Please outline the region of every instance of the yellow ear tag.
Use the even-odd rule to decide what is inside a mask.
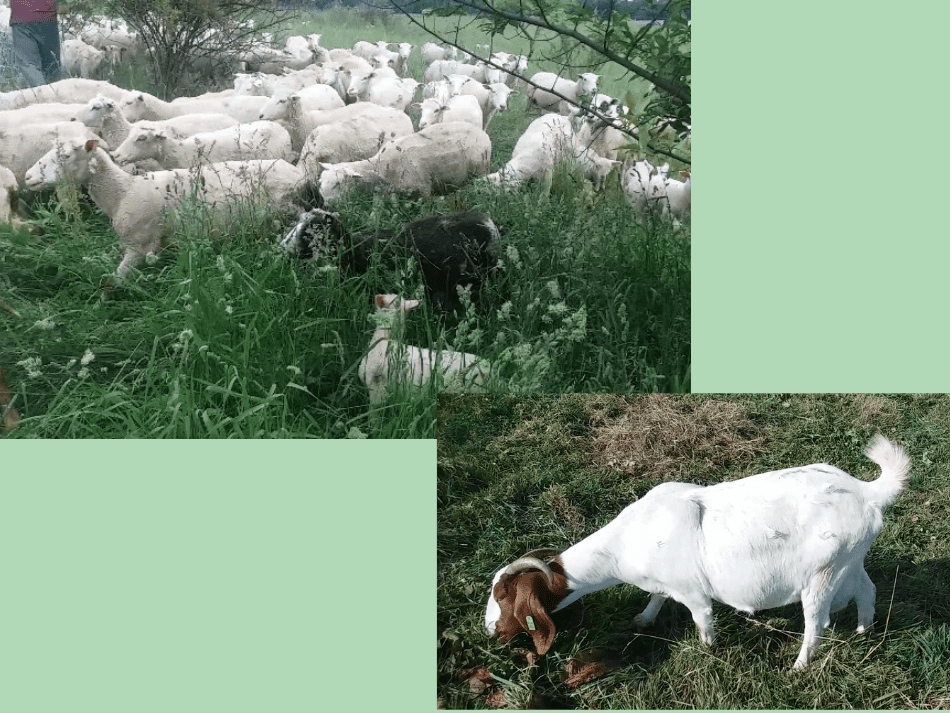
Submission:
[[[536,630],[536,626],[532,616],[526,616],[526,621],[528,628],[531,632]]]

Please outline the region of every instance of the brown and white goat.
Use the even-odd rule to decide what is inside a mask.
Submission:
[[[713,599],[748,613],[802,601],[806,635],[794,668],[807,666],[831,613],[843,608],[854,598],[858,611],[858,632],[863,632],[874,620],[875,587],[863,567],[866,552],[883,527],[882,510],[896,499],[909,479],[911,463],[901,447],[878,435],[866,452],[882,469],[881,477],[872,482],[861,481],[826,463],[759,474],[707,487],[683,483],[664,483],[654,488],[601,529],[560,554],[532,552],[495,574],[485,616],[486,631],[505,641],[524,630],[532,636],[539,655],[549,651],[556,631],[550,616],[585,594],[626,582],[652,593],[649,605],[634,620],[638,626],[652,623],[668,597],[687,605],[705,643],[714,643]]]

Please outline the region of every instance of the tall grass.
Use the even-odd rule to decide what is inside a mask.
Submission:
[[[435,393],[400,390],[385,405],[371,408],[356,369],[372,334],[371,296],[384,291],[423,298],[422,277],[408,255],[391,264],[375,264],[366,275],[343,274],[337,265],[291,261],[275,247],[296,217],[250,206],[226,231],[211,225],[200,206],[190,206],[178,216],[174,245],[112,292],[110,300],[100,304],[99,293],[120,260],[120,248],[106,218],[78,191],[64,186],[29,200],[37,236],[0,226],[0,298],[16,312],[0,311],[0,358],[23,420],[14,437],[289,437],[434,437]],[[503,229],[497,276],[484,292],[483,305],[442,321],[426,303],[408,319],[407,341],[421,346],[469,350],[496,363],[498,376],[490,388],[506,392],[689,390],[690,233],[664,224],[636,225],[616,183],[600,192],[567,167],[549,181],[510,193],[474,184],[450,196],[416,200],[380,195],[350,197],[338,210],[352,232],[399,228],[404,222],[439,210],[486,210]],[[523,98],[491,125],[494,168],[502,165],[532,116],[523,111]],[[326,46],[347,45],[333,33],[368,33],[354,12],[335,9],[292,31],[323,31]],[[404,22],[383,28],[387,37],[403,40]],[[128,66],[119,80],[137,84],[142,72]]]
[[[947,708],[950,704],[950,524],[950,397],[859,395],[581,395],[535,396],[442,394],[439,398],[438,455],[438,692],[441,708],[464,708],[732,709]],[[877,431],[904,444],[913,464],[910,486],[885,513],[885,526],[866,557],[866,568],[877,589],[875,625],[869,634],[856,635],[857,615],[853,605],[835,614],[808,669],[790,670],[801,646],[803,619],[800,603],[747,616],[716,604],[717,644],[710,649],[700,641],[686,607],[668,602],[654,625],[639,632],[632,618],[647,605],[648,595],[633,586],[616,586],[589,595],[554,616],[557,632],[551,651],[536,661],[530,637],[520,635],[505,644],[487,638],[482,625],[491,576],[506,563],[539,546],[565,549],[609,522],[628,504],[662,481],[683,481],[707,485],[770,470],[827,461],[866,481],[880,473],[862,452]],[[568,678],[584,664],[589,675],[586,683]]]

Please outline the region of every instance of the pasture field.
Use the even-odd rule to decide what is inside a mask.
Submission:
[[[176,244],[114,291],[109,301],[99,304],[100,286],[120,262],[120,248],[108,222],[80,191],[65,186],[26,199],[39,235],[0,226],[0,359],[22,421],[7,437],[322,437],[434,438],[436,425],[436,393],[396,392],[387,404],[371,408],[356,369],[372,335],[371,297],[380,291],[422,296],[422,279],[409,260],[396,266],[375,265],[366,275],[342,276],[337,265],[291,261],[275,247],[297,218],[248,205],[240,226],[224,235],[209,227],[199,211],[185,211],[178,221]],[[425,304],[408,319],[407,342],[433,348],[449,347],[481,354],[499,367],[492,391],[518,393],[688,391],[690,383],[690,231],[663,224],[635,225],[615,177],[597,193],[568,168],[555,174],[550,186],[534,184],[511,194],[474,184],[452,195],[420,201],[381,195],[353,197],[337,208],[351,232],[398,228],[403,222],[438,211],[475,209],[487,211],[503,230],[498,276],[484,293],[486,306],[440,322]],[[322,13],[303,13],[287,33],[322,32],[324,46],[350,46],[358,39],[424,42],[428,35],[399,17],[335,8]],[[516,96],[507,113],[497,115],[489,129],[493,142],[493,170],[509,159],[514,142],[536,115],[526,113],[524,96]],[[129,89],[150,89],[143,64],[127,64],[105,78]],[[623,77],[608,74],[605,90],[623,95]],[[486,41],[470,26],[462,44]],[[195,85],[188,94],[217,88]],[[495,48],[519,50],[516,42]],[[411,73],[421,79],[421,63]]]
[[[439,708],[712,709],[947,709],[950,705],[950,445],[950,397],[943,395],[441,395],[439,399],[438,448],[438,632],[437,677]],[[884,513],[885,527],[865,558],[866,571],[876,586],[875,624],[868,634],[855,634],[857,616],[854,604],[835,614],[808,669],[791,670],[802,643],[803,619],[800,603],[747,616],[718,603],[714,607],[718,642],[711,649],[701,642],[686,606],[667,601],[654,624],[639,632],[633,621],[650,597],[636,587],[621,584],[588,595],[553,616],[557,631],[551,651],[536,661],[531,639],[521,633],[506,644],[487,637],[483,624],[491,580],[497,570],[529,550],[546,547],[565,549],[611,521],[624,507],[661,482],[680,481],[708,485],[756,473],[826,461],[865,481],[881,474],[863,451],[877,431],[903,445],[912,462],[910,485]]]

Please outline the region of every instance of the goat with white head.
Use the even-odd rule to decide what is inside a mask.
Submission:
[[[801,601],[805,618],[804,641],[794,668],[807,666],[832,613],[843,608],[854,598],[858,612],[858,633],[872,625],[876,590],[864,569],[864,556],[883,527],[882,511],[905,489],[912,463],[901,447],[878,435],[867,449],[867,456],[882,468],[881,476],[873,482],[861,481],[825,463],[764,473],[707,487],[683,483],[664,483],[654,488],[601,529],[546,562],[534,552],[495,573],[485,617],[486,631],[504,641],[525,630],[532,636],[539,655],[549,651],[556,631],[550,615],[586,594],[620,583],[632,584],[651,593],[649,604],[633,621],[639,626],[652,624],[666,599],[672,598],[688,607],[706,645],[714,643],[713,599],[748,613]]]

